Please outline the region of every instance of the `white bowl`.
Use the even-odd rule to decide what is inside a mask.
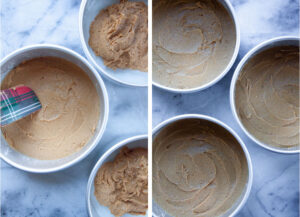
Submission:
[[[92,22],[101,10],[106,8],[111,5],[119,2],[119,0],[83,0],[80,7],[79,18],[79,26],[80,38],[81,42],[84,52],[88,59],[88,60],[92,62],[96,68],[100,71],[107,77],[113,80],[122,84],[129,85],[133,86],[146,87],[148,82],[148,72],[142,72],[138,70],[126,69],[118,69],[114,70],[104,65],[103,61],[101,57],[95,55],[92,49],[88,44],[89,38],[89,32],[90,26]],[[148,0],[134,0],[137,1],[143,1],[146,5]]]
[[[220,74],[213,80],[208,83],[205,84],[198,87],[187,89],[179,89],[168,87],[164,85],[162,85],[154,81],[152,81],[153,85],[157,87],[170,92],[179,93],[191,93],[203,90],[208,88],[215,84],[219,81],[226,75],[233,65],[237,57],[239,51],[240,43],[240,30],[237,19],[235,14],[234,9],[229,0],[216,0],[221,3],[228,12],[231,17],[234,24],[235,28],[236,39],[235,48],[230,61],[227,65],[226,67],[221,74]]]
[[[94,217],[115,217],[111,213],[108,207],[106,207],[100,204],[99,203],[96,198],[94,194],[94,179],[100,167],[106,162],[113,161],[116,156],[124,146],[126,146],[130,149],[138,147],[148,148],[148,139],[147,135],[140,135],[142,136],[137,136],[126,139],[117,144],[112,147],[107,151],[105,153],[98,161],[94,167],[91,173],[88,181],[87,190],[87,199],[86,197],[89,216]],[[142,217],[142,215],[137,216],[135,215],[126,214],[121,217]],[[147,213],[146,215],[143,216],[147,216]]]
[[[71,166],[83,159],[94,149],[99,142],[102,136],[107,124],[109,108],[108,95],[103,81],[95,69],[89,64],[87,60],[75,52],[67,48],[61,46],[45,44],[41,44],[39,45],[34,45],[25,47],[17,50],[7,56],[0,62],[1,80],[7,75],[7,73],[22,62],[34,58],[44,56],[58,57],[69,61],[75,64],[85,71],[95,86],[100,99],[100,116],[94,135],[86,145],[79,151],[67,157],[55,160],[38,160],[25,155],[13,149],[5,140],[1,132],[1,138],[0,155],[2,159],[11,165],[22,170],[37,173],[42,173],[53,172],[61,170]]]
[[[245,65],[256,55],[267,49],[272,48],[277,46],[290,45],[294,45],[299,46],[300,39],[299,37],[287,36],[283,36],[281,37],[277,37],[266,41],[261,43],[249,51],[243,58],[240,62],[235,70],[231,83],[230,88],[230,99],[231,109],[235,118],[242,129],[246,135],[256,143],[262,147],[271,151],[279,153],[290,154],[300,153],[300,151],[298,147],[286,149],[269,145],[264,143],[256,138],[245,128],[238,115],[236,110],[235,101],[235,86],[240,73]]]
[[[192,119],[196,119],[205,120],[213,123],[223,128],[231,134],[238,142],[243,150],[244,153],[247,161],[248,171],[248,180],[246,184],[243,192],[240,197],[240,198],[237,199],[236,203],[232,205],[232,207],[228,210],[226,212],[222,217],[231,217],[235,215],[241,210],[248,198],[250,194],[251,189],[253,180],[253,172],[251,159],[248,151],[245,145],[238,135],[228,126],[222,122],[212,117],[204,115],[194,114],[184,114],[186,115],[181,115],[173,117],[161,123],[154,128],[152,132],[153,141],[160,131],[164,128],[175,122],[182,120]],[[153,200],[153,216],[156,217],[169,217],[171,216],[167,213],[157,204]]]

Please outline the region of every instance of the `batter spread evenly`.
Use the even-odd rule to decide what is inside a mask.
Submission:
[[[100,104],[97,92],[92,82],[83,70],[74,64],[63,59],[51,57],[42,57],[26,61],[10,71],[3,81],[1,88],[4,89],[19,85],[25,85],[33,89],[42,104],[42,109],[35,113],[27,117],[16,122],[1,128],[6,141],[14,148],[18,151],[31,157],[43,160],[51,160],[65,157],[80,150],[90,139],[93,135],[97,125],[99,117],[99,110]]]
[[[236,109],[239,117],[244,126],[254,137],[268,145],[285,148],[299,147],[299,68],[299,47],[295,46],[281,46],[266,50],[256,56],[245,65],[240,74],[236,84],[235,97]]]
[[[243,193],[245,188],[248,177],[248,170],[246,158],[241,147],[237,141],[229,132],[217,125],[207,121],[194,119],[178,121],[161,130],[154,140],[153,147],[153,196],[156,203],[167,212],[173,216],[180,217],[192,217],[196,216],[203,217],[213,217],[222,215],[237,202]]]
[[[187,89],[201,86],[213,80],[222,73],[230,61],[234,51],[236,40],[236,31],[231,16],[221,4],[214,0],[154,0],[153,5],[153,80],[160,84],[170,87],[180,89]]]

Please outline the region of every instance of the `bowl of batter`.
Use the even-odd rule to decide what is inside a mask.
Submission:
[[[142,87],[147,86],[148,78],[148,13],[147,0],[82,0],[79,15],[79,27],[81,43],[85,54],[87,57],[102,74],[116,82],[121,84]]]
[[[103,217],[101,216],[112,217],[117,216],[132,217],[139,216],[137,217],[147,216],[148,202],[148,139],[147,135],[142,135],[140,136],[135,136],[122,141],[110,148],[108,151],[103,154],[94,167],[89,178],[87,188],[87,204],[89,216],[94,217]]]
[[[176,217],[183,216],[189,217],[204,216],[216,217],[223,216],[234,216],[242,207],[245,203],[251,190],[253,174],[251,160],[246,147],[243,142],[233,130],[223,123],[214,118],[202,115],[192,114],[187,114],[174,117],[163,122],[153,129],[153,135],[152,178],[153,198],[153,215],[157,217],[160,216],[172,216]]]
[[[258,45],[246,54],[237,67],[232,80],[230,92],[231,108],[236,119],[243,130],[252,140],[261,146],[269,150],[282,153],[299,153],[300,144],[299,135],[300,130],[299,125],[299,38],[295,37],[278,37],[264,42]]]
[[[93,67],[82,57],[73,51],[60,46],[43,44],[44,45],[34,45],[22,48],[10,54],[3,59],[0,64],[1,70],[1,89],[5,89],[11,87],[19,85],[25,85],[31,87],[37,95],[42,105],[42,109],[14,123],[8,125],[1,128],[1,158],[11,165],[23,170],[38,173],[54,172],[69,167],[87,156],[95,147],[99,143],[106,126],[108,115],[108,98],[105,86],[101,78]]]
[[[153,85],[169,91],[187,93],[202,90],[211,86],[221,79],[229,70],[233,64],[237,56],[240,43],[240,34],[233,8],[229,1],[225,0],[153,0],[153,34],[152,53],[153,61],[152,65],[153,73]]]

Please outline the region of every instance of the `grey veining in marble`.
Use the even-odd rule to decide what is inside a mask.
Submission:
[[[83,217],[87,216],[85,195],[87,182],[90,172],[98,159],[109,147],[126,138],[133,136],[147,133],[147,88],[135,88],[118,85],[102,77],[105,82],[109,96],[110,106],[108,125],[100,143],[94,151],[87,158],[70,168],[60,172],[49,174],[33,174],[21,171],[12,167],[1,160],[1,212],[1,217]],[[80,43],[78,27],[78,13],[81,0],[0,0],[1,9],[0,12],[1,26],[0,35],[1,39],[0,58],[2,58],[14,50],[30,44],[45,43],[57,44],[70,48],[84,56]]]
[[[166,92],[153,87],[153,127],[162,121],[179,114],[194,113],[209,115],[215,117],[224,122],[235,130],[243,140],[247,147],[252,158],[254,174],[253,187],[249,199],[244,207],[237,216],[240,217],[299,217],[299,155],[286,155],[274,153],[266,150],[260,147],[253,142],[244,134],[231,113],[229,101],[229,88],[233,72],[237,64],[246,53],[257,44],[274,37],[286,35],[299,36],[299,0],[231,0],[236,12],[237,17],[240,24],[241,36],[241,45],[239,54],[237,60],[229,73],[219,82],[215,85],[201,92],[190,94],[175,94]]]
[[[87,217],[85,200],[86,184],[90,171],[97,160],[110,146],[127,137],[147,132],[147,88],[134,88],[119,86],[104,78],[110,98],[110,114],[107,129],[102,140],[94,152],[81,162],[74,166],[61,172],[44,175],[26,173],[16,169],[1,161],[1,217]],[[231,70],[223,79],[211,88],[197,93],[185,95],[168,93],[155,88],[153,90],[153,126],[166,119],[175,115],[186,113],[195,113],[211,115],[223,121],[236,130],[247,146],[251,155],[254,167],[254,181],[250,198],[237,217],[299,217],[299,156],[278,154],[262,149],[246,137],[237,124],[231,113],[229,103],[229,86],[233,71]],[[0,58],[23,46],[38,43],[53,43],[68,47],[84,55],[80,44],[78,29],[78,12],[81,0],[0,0],[1,7],[0,12],[1,25],[0,36]],[[258,43],[276,36],[299,34],[299,0],[231,0],[239,19],[241,30],[241,48],[234,69],[237,63],[246,53],[250,49]]]

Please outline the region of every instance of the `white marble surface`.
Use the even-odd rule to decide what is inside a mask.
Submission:
[[[85,159],[76,165],[66,170],[57,173],[47,174],[33,174],[21,171],[12,167],[1,160],[1,217],[83,217],[87,216],[85,196],[88,177],[90,172],[98,159],[110,146],[126,138],[133,136],[147,133],[147,88],[135,88],[123,86],[113,83],[110,80],[104,79],[110,99],[110,113],[107,127],[103,137],[100,143],[94,151]],[[0,34],[1,39],[0,58],[21,47],[32,44],[41,43],[50,43],[62,45],[72,49],[84,55],[80,43],[78,27],[78,14],[81,0],[0,0],[0,4],[2,8],[0,11],[1,27]]]
[[[253,187],[249,198],[245,206],[237,216],[240,217],[299,217],[299,155],[286,155],[274,153],[266,150],[260,147],[250,140],[241,130],[231,113],[229,101],[229,88],[233,70],[231,70],[220,82],[208,89],[197,93],[184,95],[178,94],[173,94],[154,88],[153,91],[153,126],[170,117],[181,114],[190,113],[206,114],[217,118],[224,122],[234,129],[238,133],[245,143],[249,151],[252,158],[254,173]],[[250,49],[259,43],[271,38],[284,35],[299,35],[299,0],[231,0],[234,7],[240,24],[241,32],[241,46],[238,58],[233,68],[234,69],[239,61],[247,52]]]
[[[147,89],[118,86],[104,78],[110,97],[110,117],[105,135],[95,151],[84,160],[76,165],[64,171],[46,175],[31,174],[15,169],[1,160],[1,217],[83,217],[87,216],[85,201],[86,184],[90,171],[101,154],[111,145],[129,136],[146,133],[147,127],[147,107],[146,103]],[[232,75],[232,70],[227,76],[214,86],[202,92],[186,95],[172,94],[153,88],[153,126],[166,119],[175,115],[186,113],[195,113],[211,115],[225,122],[238,132],[246,144],[252,157],[254,168],[254,182],[250,198],[237,217],[299,217],[299,157],[295,155],[283,155],[264,150],[252,142],[241,131],[231,113],[229,105],[229,85]],[[30,44],[41,43],[53,43],[68,47],[83,55],[79,39],[78,28],[78,13],[80,0],[0,0],[2,8],[0,12],[1,26],[0,34],[1,40],[0,54],[1,58],[16,49]],[[287,0],[231,0],[236,10],[241,26],[241,48],[237,62],[251,48],[260,42],[273,37],[283,35],[297,35],[299,30],[298,24],[299,1]]]

